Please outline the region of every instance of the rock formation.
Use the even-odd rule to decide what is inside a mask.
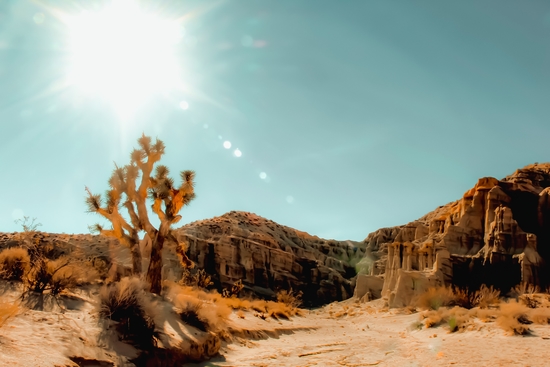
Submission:
[[[305,305],[318,305],[355,296],[365,299],[387,297],[390,306],[406,306],[415,295],[433,285],[453,285],[474,289],[483,284],[492,285],[505,292],[521,282],[538,286],[544,289],[550,285],[550,239],[550,163],[530,165],[500,180],[490,177],[482,178],[458,200],[447,204],[406,225],[380,229],[372,233],[362,242],[325,240],[278,224],[251,213],[233,211],[222,216],[185,225],[175,231],[178,241],[187,245],[187,256],[199,266],[212,275],[218,288],[226,287],[241,279],[247,292],[266,297],[273,297],[278,289],[291,289],[303,291]],[[78,249],[83,257],[102,258],[111,268],[113,258],[120,274],[131,265],[129,251],[102,236],[53,234],[37,232],[32,240],[52,248],[54,258]],[[181,277],[182,268],[173,243],[164,249],[163,278],[176,280]],[[18,245],[22,240],[23,234],[0,234],[0,249]],[[147,241],[143,240],[140,247],[147,259]]]
[[[360,263],[372,264],[368,267],[367,276],[383,278],[381,295],[388,298],[390,306],[403,306],[409,303],[414,295],[433,285],[454,285],[462,287],[476,288],[483,284],[492,285],[505,292],[520,282],[546,287],[549,283],[549,272],[545,265],[550,259],[550,164],[535,164],[521,169],[501,180],[490,177],[481,178],[474,187],[466,192],[461,199],[440,207],[416,221],[403,226],[382,229],[370,234],[365,240],[367,256]],[[376,290],[367,290],[374,295]]]
[[[196,265],[212,275],[218,289],[229,287],[237,280],[242,280],[246,292],[271,299],[279,289],[291,289],[303,292],[304,303],[311,306],[346,299],[352,296],[355,287],[356,265],[365,255],[365,244],[361,242],[325,240],[278,224],[251,213],[241,212],[230,212],[220,217],[194,222],[176,230],[178,241],[187,245],[187,254]],[[116,240],[102,236],[86,235],[51,234],[43,232],[33,232],[27,240],[51,249],[53,258],[78,251],[78,256],[86,259],[103,261],[107,267],[116,266],[119,274],[129,274],[131,267],[131,255],[128,249],[118,244]],[[163,251],[163,279],[180,280],[183,271],[175,244],[167,244]],[[21,245],[26,233],[0,233],[0,249]],[[146,236],[140,245],[143,256],[143,269],[147,269],[150,250]]]
[[[354,266],[364,255],[365,244],[360,242],[325,240],[276,223],[251,213],[233,211],[220,217],[195,222],[178,229],[178,240],[188,245],[187,255],[201,268],[215,275],[219,286],[226,286],[241,278],[247,290],[271,298],[278,289],[292,289],[302,291],[304,302],[308,305],[317,305],[352,297],[356,270]]]

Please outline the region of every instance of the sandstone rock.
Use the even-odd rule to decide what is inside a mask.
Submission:
[[[383,284],[383,279],[377,276],[367,275],[363,274],[359,274],[357,277],[355,289],[353,296],[362,300],[367,301],[380,298],[381,296]]]
[[[365,239],[367,259],[371,259],[377,272],[370,274],[379,276],[384,281],[382,295],[388,298],[391,307],[403,306],[428,285],[443,284],[474,288],[484,284],[496,286],[505,292],[520,282],[546,287],[550,284],[550,270],[545,264],[550,262],[550,164],[536,164],[521,169],[501,180],[490,177],[480,178],[474,187],[466,192],[461,199],[440,207],[416,221],[403,226],[388,228],[372,233]]]
[[[189,224],[177,230],[178,240],[188,245],[187,254],[192,261],[212,275],[218,287],[227,287],[237,280],[241,279],[247,290],[263,296],[273,296],[278,289],[292,289],[302,291],[304,302],[309,305],[318,305],[351,297],[356,273],[355,265],[364,257],[366,245],[360,242],[325,240],[278,224],[251,213],[241,212],[231,212],[222,216]]]

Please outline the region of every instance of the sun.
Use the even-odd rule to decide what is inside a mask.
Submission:
[[[182,28],[177,21],[169,20],[142,10],[136,1],[128,0],[114,0],[99,11],[85,11],[67,20],[70,40],[70,49],[68,76],[69,84],[78,88],[83,92],[95,95],[107,99],[121,116],[128,116],[155,94],[164,94],[177,87],[180,79],[181,62],[176,56],[177,45],[182,37]]]

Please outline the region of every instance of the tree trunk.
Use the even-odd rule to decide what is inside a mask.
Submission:
[[[165,237],[161,234],[160,230],[152,241],[150,261],[147,274],[147,280],[150,285],[150,292],[155,293],[160,295],[162,287],[162,265],[163,267],[162,258],[162,251],[165,239]]]
[[[130,247],[132,258],[132,271],[133,275],[137,275],[137,276],[141,275],[142,271],[142,258],[140,248],[139,241],[133,243],[131,249]]]

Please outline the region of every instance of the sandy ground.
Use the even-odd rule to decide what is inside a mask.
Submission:
[[[419,314],[404,314],[400,311],[380,312],[373,311],[367,312],[368,304],[354,306],[350,301],[331,305],[290,322],[282,322],[281,326],[307,329],[273,338],[260,340],[236,342],[224,348],[223,356],[196,366],[254,366],[258,367],[277,366],[549,366],[548,353],[550,346],[550,326],[530,326],[533,331],[532,336],[509,336],[492,322],[486,323],[478,322],[474,327],[480,330],[450,333],[445,326],[418,330],[412,325],[419,320]],[[347,315],[337,318],[328,313],[332,310],[334,316],[346,304],[356,311],[354,316]]]
[[[220,356],[206,362],[188,366],[254,366],[258,367],[277,366],[548,366],[548,351],[550,347],[550,326],[531,325],[532,332],[531,336],[509,336],[493,322],[483,323],[477,320],[473,331],[450,333],[446,326],[418,329],[413,326],[419,319],[419,314],[405,314],[400,310],[380,311],[378,303],[359,304],[349,300],[344,302],[332,304],[314,311],[306,311],[304,316],[289,320],[261,319],[254,316],[254,312],[246,312],[243,319],[233,314],[231,319],[235,325],[251,332],[245,332],[232,343],[222,347]],[[0,366],[28,367],[33,366],[46,367],[75,365],[66,357],[75,356],[105,360],[117,360],[116,355],[95,347],[97,336],[100,331],[93,305],[83,300],[74,300],[64,313],[26,310],[11,320],[0,329]]]

